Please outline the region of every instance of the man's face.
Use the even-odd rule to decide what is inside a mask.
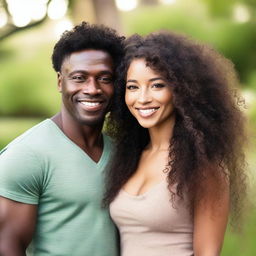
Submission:
[[[67,113],[69,115],[80,124],[90,126],[100,125],[103,123],[105,115],[109,109],[114,91],[113,78],[113,61],[111,57],[107,52],[99,50],[84,50],[75,52],[63,60],[61,70],[58,74],[58,86],[59,90],[62,94],[63,107],[64,109],[63,113]]]

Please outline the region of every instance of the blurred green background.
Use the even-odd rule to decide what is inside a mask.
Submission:
[[[56,75],[51,66],[51,58],[52,48],[62,32],[83,20],[95,23],[102,23],[118,30],[121,34],[128,35],[135,33],[143,34],[160,29],[168,29],[187,34],[193,38],[211,45],[233,62],[237,71],[241,82],[240,87],[245,103],[243,110],[248,118],[248,128],[249,142],[247,152],[251,204],[247,212],[243,233],[239,234],[228,230],[221,255],[226,256],[256,256],[256,245],[254,241],[256,237],[256,207],[254,201],[256,193],[255,181],[256,159],[256,33],[256,0],[115,0],[21,0],[12,1],[1,0],[0,5],[0,149],[18,135],[35,124],[57,112],[60,106],[60,96],[57,90]]]

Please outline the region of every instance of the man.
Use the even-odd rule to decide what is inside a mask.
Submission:
[[[102,209],[101,204],[104,188],[104,176],[103,171],[110,156],[111,144],[108,137],[101,133],[105,115],[109,111],[114,90],[113,82],[115,69],[121,59],[123,50],[122,45],[123,38],[118,36],[115,31],[102,26],[90,25],[84,22],[70,31],[65,32],[55,46],[52,57],[53,65],[58,77],[58,88],[62,95],[62,103],[61,111],[53,117],[42,122],[29,130],[17,138],[2,150],[0,157],[0,255],[16,256],[21,255],[52,256],[57,255],[66,256],[117,256],[117,247],[115,229],[109,217],[107,209]]]

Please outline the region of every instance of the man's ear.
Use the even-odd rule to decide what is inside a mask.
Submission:
[[[60,72],[57,72],[57,77],[58,91],[61,92],[62,92],[62,76]]]

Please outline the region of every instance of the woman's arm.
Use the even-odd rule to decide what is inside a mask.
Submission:
[[[193,242],[194,254],[196,256],[220,256],[220,254],[224,238],[225,231],[227,226],[229,211],[229,189],[228,182],[223,179],[219,179],[209,178],[207,181],[203,182],[203,185],[201,193],[200,200],[195,200],[194,211],[194,238]]]

